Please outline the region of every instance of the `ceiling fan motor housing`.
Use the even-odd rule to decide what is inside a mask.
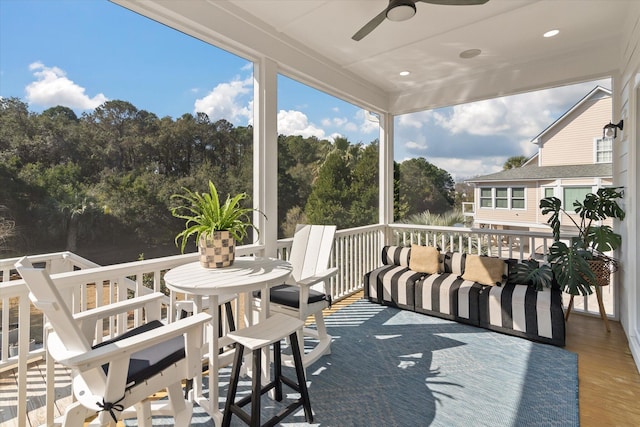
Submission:
[[[399,22],[407,20],[414,16],[416,12],[416,8],[414,0],[390,0],[389,5],[387,9],[386,14],[387,19],[392,21]]]

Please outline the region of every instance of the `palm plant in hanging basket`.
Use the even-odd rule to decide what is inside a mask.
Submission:
[[[213,183],[209,181],[208,186],[209,192],[200,193],[183,187],[184,194],[173,194],[170,198],[179,200],[183,203],[171,208],[172,215],[185,221],[185,229],[176,235],[175,242],[178,247],[180,239],[180,248],[183,254],[188,239],[193,235],[198,245],[200,254],[200,261],[203,266],[208,268],[225,267],[233,264],[235,253],[236,242],[242,242],[251,227],[259,233],[258,228],[252,223],[252,213],[259,210],[252,208],[243,208],[240,202],[248,197],[247,193],[239,193],[232,197],[229,194],[222,205],[217,190]]]
[[[541,199],[540,206],[543,215],[551,214],[547,222],[551,226],[554,242],[549,249],[547,259],[556,278],[562,289],[572,295],[586,295],[592,293],[591,286],[603,286],[608,284],[610,274],[618,268],[617,260],[604,254],[617,248],[621,245],[622,237],[607,225],[602,225],[601,221],[611,218],[623,220],[625,216],[624,210],[618,205],[617,200],[623,197],[622,187],[607,187],[598,189],[595,194],[591,193],[587,194],[582,202],[576,200],[573,204],[575,213],[579,218],[579,222],[563,209],[561,201],[555,197],[549,197]],[[560,240],[561,212],[565,214],[577,228],[578,236],[570,238],[572,242],[568,245]]]

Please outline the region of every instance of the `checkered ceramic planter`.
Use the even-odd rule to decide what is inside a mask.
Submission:
[[[199,259],[202,266],[206,268],[222,268],[232,265],[234,261],[235,247],[235,240],[228,231],[217,231],[212,234],[202,234],[199,243]]]

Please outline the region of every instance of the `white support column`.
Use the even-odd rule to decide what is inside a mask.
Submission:
[[[380,113],[380,133],[379,156],[379,224],[387,225],[393,222],[394,206],[394,154],[393,146],[394,140],[393,136],[394,130],[394,116],[388,113]],[[383,244],[387,244],[389,236],[385,235]]]
[[[277,140],[278,136],[277,125],[277,80],[278,68],[277,63],[267,58],[263,58],[260,62],[254,63],[254,110],[253,114],[254,122],[253,196],[254,206],[266,215],[266,218],[258,213],[254,213],[254,222],[260,231],[259,243],[265,246],[263,255],[275,257],[278,231],[277,204],[278,196],[277,189],[278,169]]]

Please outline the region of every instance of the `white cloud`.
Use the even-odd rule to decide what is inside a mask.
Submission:
[[[336,117],[332,118],[325,118],[321,120],[321,122],[322,126],[327,127],[342,127],[348,124],[348,119],[343,117]]]
[[[538,149],[537,145],[532,143],[529,139],[523,139],[519,141],[519,146],[522,152],[522,155],[526,156],[528,158],[532,156],[537,153]]]
[[[361,133],[369,135],[374,133],[377,138],[380,131],[379,118],[363,109],[359,109],[356,113],[356,121],[359,121],[360,123],[359,129],[353,129],[354,131],[359,130]]]
[[[449,114],[438,112],[434,113],[435,123],[454,134],[466,133],[474,135],[486,135],[501,134],[510,129],[510,126],[506,118],[509,112],[509,108],[505,105],[504,98],[454,106]]]
[[[409,141],[404,144],[405,148],[411,152],[418,151],[426,151],[428,147],[428,145],[424,143],[420,143],[413,141]]]
[[[321,120],[321,125],[325,128],[331,128],[348,132],[357,132],[359,128],[357,127],[359,126],[345,117],[335,117],[331,118],[325,118]],[[333,110],[336,111],[335,107]]]
[[[489,174],[501,171],[504,163],[508,157],[486,157],[484,158],[471,159],[451,158],[428,158],[429,162],[450,173],[455,181],[458,181],[476,176]]]
[[[398,121],[398,127],[409,127],[413,128],[420,129],[427,124],[431,123],[434,115],[434,111],[430,110],[410,114],[406,114],[399,116]]]
[[[249,122],[252,118],[252,104],[244,98],[252,93],[253,77],[242,80],[237,79],[224,83],[220,83],[210,92],[202,98],[196,99],[194,106],[194,113],[203,112],[207,114],[211,121],[216,121],[221,119],[225,119],[233,123],[241,122],[244,123]],[[247,104],[242,105],[243,101]]]
[[[434,116],[436,124],[454,134],[466,133],[472,135],[496,135],[532,138],[536,136],[589,92],[598,85],[610,88],[610,80],[597,81],[498,98],[454,106],[447,112],[436,112]]]
[[[280,110],[278,114],[278,133],[285,135],[300,135],[304,137],[309,137],[314,136],[320,139],[326,139],[325,131],[317,127],[313,124],[309,122],[308,117],[300,111],[292,110]]]
[[[349,132],[356,132],[358,131],[358,127],[355,123],[351,122],[348,122],[343,126],[344,130],[345,130]]]
[[[61,105],[74,109],[87,110],[92,110],[109,100],[101,93],[91,98],[85,93],[85,89],[66,77],[66,73],[61,69],[57,67],[48,67],[40,62],[35,62],[30,64],[29,68],[33,73],[37,80],[31,83],[25,88],[27,102],[46,107],[51,107]]]
[[[427,111],[399,116],[396,121],[397,158],[423,156],[429,161],[446,170],[457,179],[492,173],[500,170],[508,157],[519,155],[531,156],[537,152],[537,146],[530,141],[550,125],[598,85],[609,88],[611,84],[609,79],[596,81],[460,105],[431,111]]]

